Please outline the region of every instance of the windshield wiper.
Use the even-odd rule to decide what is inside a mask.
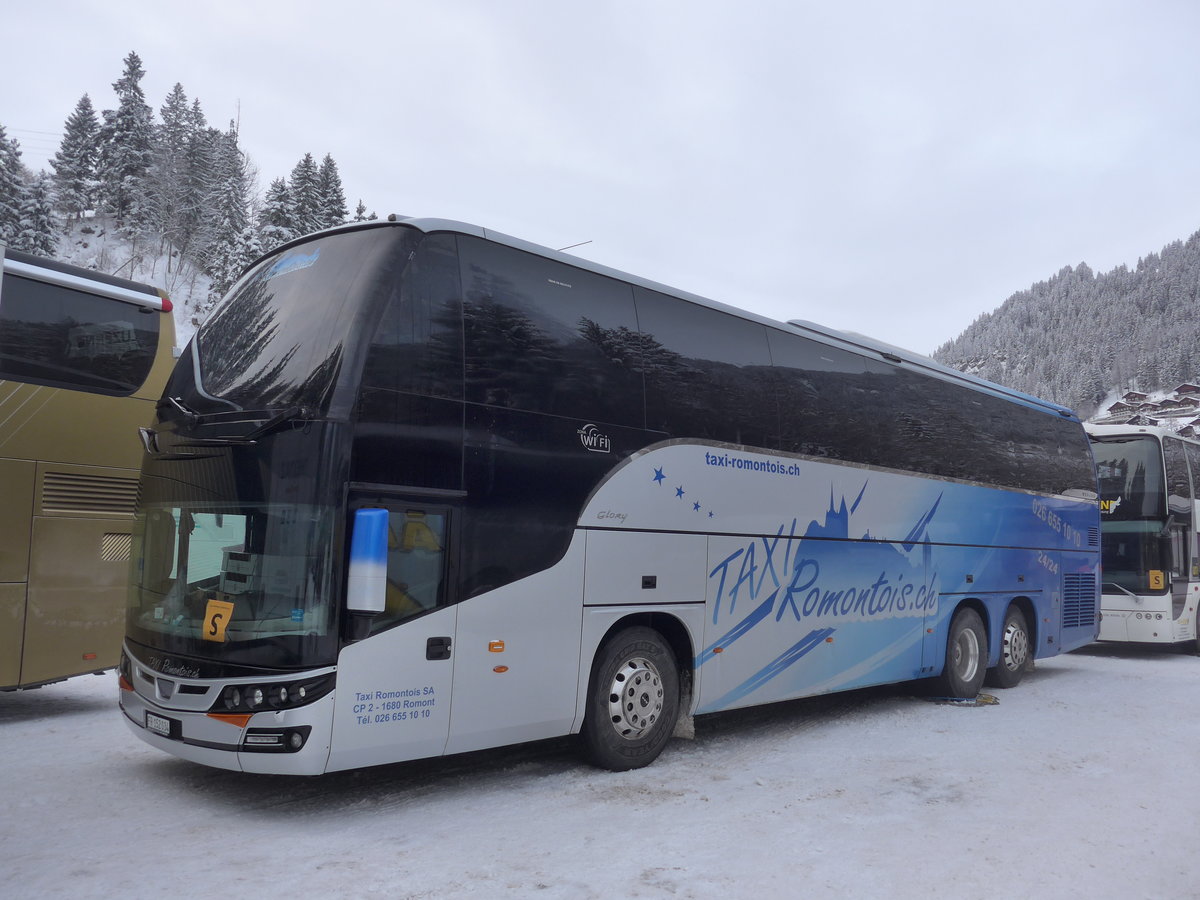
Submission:
[[[1102,585],[1102,590],[1105,588],[1112,588],[1133,598],[1138,599],[1136,594],[1132,592],[1120,585],[1114,582],[1104,582]]]
[[[185,421],[189,425],[194,425],[199,423],[203,420],[203,416],[190,408],[178,397],[165,396],[156,403],[156,411],[160,412],[165,408],[172,408],[181,414]]]
[[[217,435],[209,437],[194,436],[178,441],[178,446],[226,446],[255,444],[261,438],[285,425],[311,416],[311,411],[301,406],[291,406],[272,414],[247,433],[240,435]],[[172,406],[184,415],[189,425],[204,423],[205,417],[191,410],[177,398],[169,397],[159,402],[159,407]],[[271,410],[261,411],[270,414]]]
[[[309,417],[309,411],[301,406],[292,406],[282,410],[269,418],[240,439],[247,442],[252,442],[276,430],[282,426],[298,419],[303,419]]]

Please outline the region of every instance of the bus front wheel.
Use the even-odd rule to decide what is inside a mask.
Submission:
[[[1031,650],[1029,634],[1024,614],[1017,607],[1010,607],[1006,615],[1001,636],[1000,657],[998,665],[987,671],[986,683],[992,686],[1003,688],[1014,688],[1021,680],[1031,658]]]
[[[620,631],[600,648],[593,667],[586,712],[581,734],[587,756],[594,765],[614,771],[623,771],[648,765],[659,755],[673,731],[679,708],[679,675],[674,654],[660,634],[652,629],[638,626]]]
[[[987,657],[987,646],[986,633],[980,616],[973,609],[963,608],[956,613],[951,621],[947,643],[947,650],[943,673],[936,680],[937,689],[943,696],[974,699],[978,694],[984,680]]]

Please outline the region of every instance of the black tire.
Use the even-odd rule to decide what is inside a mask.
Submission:
[[[1196,636],[1181,643],[1175,644],[1178,651],[1185,655],[1193,655],[1200,656],[1200,619],[1195,624],[1198,632]],[[1197,609],[1197,615],[1200,615],[1200,609]]]
[[[1194,630],[1194,637],[1176,645],[1179,652],[1188,655],[1195,655],[1200,656],[1200,603],[1197,603],[1194,610],[1191,606],[1188,607],[1191,617]]]
[[[986,634],[981,617],[971,608],[962,608],[954,616],[950,625],[944,670],[934,681],[936,691],[946,697],[973,699],[978,695],[985,675],[988,652]]]
[[[634,627],[618,632],[601,647],[594,662],[581,735],[588,759],[597,766],[614,771],[623,771],[648,765],[659,755],[673,732],[679,709],[679,675],[673,651],[659,633],[647,627]]]
[[[1012,688],[1019,684],[1032,658],[1033,649],[1025,616],[1021,610],[1012,605],[1007,611],[1000,639],[1000,659],[996,666],[986,671],[985,683],[991,686],[1002,688]]]

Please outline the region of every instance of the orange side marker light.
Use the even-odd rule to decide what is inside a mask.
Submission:
[[[206,714],[211,718],[241,728],[245,728],[253,714],[211,713]]]

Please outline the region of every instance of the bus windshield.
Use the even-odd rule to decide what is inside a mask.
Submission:
[[[264,503],[258,486],[239,498],[221,496],[221,491],[183,490],[169,460],[144,475],[134,535],[134,556],[138,561],[128,609],[128,635],[165,653],[186,654],[229,664],[263,664],[283,667],[318,664],[337,625],[330,598],[331,548],[334,543],[334,508],[317,501],[295,481],[289,502]],[[259,468],[259,461],[230,457],[230,473]],[[281,456],[270,457],[276,468],[288,466]]]
[[[132,636],[165,652],[184,653],[230,663],[268,660],[275,666],[314,664],[314,650],[335,626],[329,588],[332,509],[297,503],[272,503],[269,508],[262,505],[183,504],[142,507],[134,532],[140,579],[130,594],[129,627]]]
[[[1164,472],[1160,443],[1152,436],[1094,439],[1093,445],[1100,490],[1102,537],[1102,568],[1105,583],[1135,593],[1162,593],[1171,587],[1161,575],[1170,570],[1171,550],[1164,490]]]
[[[301,405],[315,411],[326,411],[354,330],[366,320],[377,300],[395,285],[398,267],[407,259],[403,243],[416,240],[412,231],[405,228],[380,228],[354,234],[332,234],[270,256],[247,274],[224,299],[197,333],[196,346],[203,393],[240,409]]]
[[[1093,445],[1100,491],[1102,522],[1140,520],[1154,520],[1161,523],[1165,520],[1166,512],[1162,454],[1160,444],[1153,436],[1139,436],[1119,439],[1095,439]]]
[[[1171,586],[1160,574],[1170,570],[1171,548],[1169,536],[1159,524],[1151,521],[1106,521],[1102,521],[1102,559],[1103,577],[1106,584],[1113,585],[1135,594],[1164,593]],[[1150,573],[1159,573],[1156,578]]]

